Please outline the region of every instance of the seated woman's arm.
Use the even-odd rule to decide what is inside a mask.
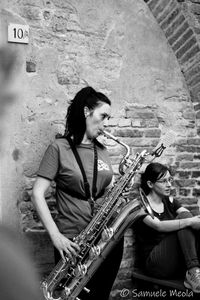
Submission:
[[[76,255],[76,250],[80,250],[79,249],[78,245],[72,242],[62,234],[61,234],[56,225],[52,217],[49,209],[45,199],[45,193],[48,188],[50,185],[51,181],[45,178],[39,177],[38,177],[34,185],[33,190],[33,202],[44,226],[48,232],[52,241],[54,245],[59,251],[64,260],[64,256],[63,251],[65,251],[71,258],[71,255]]]
[[[188,227],[190,227],[194,229],[200,229],[200,216],[196,216],[189,218],[182,219],[166,220],[162,221],[155,217],[152,220],[151,216],[147,215],[143,220],[144,223],[148,226],[160,232],[170,232],[175,231]]]

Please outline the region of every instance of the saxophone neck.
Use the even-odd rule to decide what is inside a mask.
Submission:
[[[107,137],[112,139],[116,142],[123,146],[126,150],[126,152],[121,161],[119,165],[119,173],[122,174],[124,173],[124,166],[126,163],[126,162],[130,155],[130,147],[126,144],[121,141],[113,135],[110,133],[106,131],[102,131],[102,134]]]

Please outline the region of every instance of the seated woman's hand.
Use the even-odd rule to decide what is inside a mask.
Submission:
[[[75,257],[80,249],[78,245],[69,239],[59,232],[57,234],[52,237],[52,241],[54,245],[58,250],[59,251],[62,258],[64,260],[66,259],[66,255],[65,257],[64,253],[65,252],[68,258],[73,259],[73,257]]]
[[[200,228],[200,215],[196,216],[195,216],[191,218],[191,227],[194,229],[199,230]]]

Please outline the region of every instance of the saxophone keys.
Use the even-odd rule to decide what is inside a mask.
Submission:
[[[71,291],[71,289],[67,287],[66,288],[65,286],[64,291],[66,297],[70,295]]]
[[[90,251],[89,254],[91,260],[97,258],[100,254],[101,250],[99,246],[93,246]]]
[[[107,226],[106,229],[105,227],[102,233],[102,239],[103,241],[107,241],[111,239],[114,233],[114,231],[112,227],[108,228]]]
[[[84,276],[86,274],[87,270],[87,266],[85,264],[81,264],[81,266],[80,270],[81,276]]]
[[[83,289],[86,293],[90,293],[90,289],[89,289],[85,287]]]
[[[120,196],[119,201],[119,206],[124,206],[126,203],[127,205],[127,203],[126,199],[122,196]]]
[[[88,288],[84,287],[83,289],[86,293],[90,293],[90,290]],[[78,297],[76,297],[75,300],[82,300]]]
[[[87,266],[84,264],[78,264],[77,268],[73,271],[74,276],[78,277],[82,277],[85,276],[86,272],[87,274]]]

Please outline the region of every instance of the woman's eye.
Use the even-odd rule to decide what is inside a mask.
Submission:
[[[102,120],[109,119],[111,117],[106,114],[103,114],[102,116]]]

